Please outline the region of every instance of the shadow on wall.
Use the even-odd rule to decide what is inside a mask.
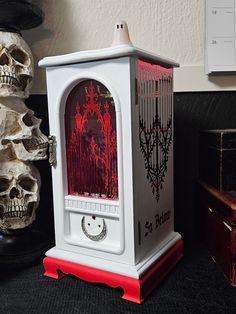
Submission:
[[[43,0],[37,0],[37,4],[42,10],[44,14],[44,21],[39,27],[21,32],[23,37],[30,47],[34,58],[35,77],[34,78],[32,90],[32,94],[45,94],[46,88],[45,68],[38,68],[38,62],[45,57],[69,53],[80,50],[78,43],[70,39],[76,36],[80,38],[82,35],[81,29],[74,26],[72,19],[72,10],[73,6],[69,5],[67,0],[49,0],[51,1]]]
[[[196,213],[196,183],[198,179],[199,163],[199,131],[207,129],[236,128],[236,92],[206,92],[202,93],[176,93],[174,100],[174,126],[175,130],[174,137],[174,154],[175,210],[175,229],[187,237],[197,236],[197,227],[201,230],[201,226],[197,226]]]
[[[47,12],[45,12],[45,6],[42,0],[35,0],[33,3],[39,7],[42,11],[44,16],[42,25],[39,26],[35,28],[23,31],[22,32],[23,37],[25,40],[29,45],[31,49],[34,45],[34,44],[49,38],[52,37],[53,32],[49,29],[47,27],[47,21],[49,18],[52,22],[53,20],[53,13],[52,15],[53,9],[53,0],[50,4],[51,7],[47,9]],[[49,12],[49,15],[48,17],[48,13]]]
[[[24,38],[29,45],[32,49],[33,53],[36,58],[36,62],[44,57],[53,55],[57,55],[69,53],[80,50],[80,47],[76,44],[77,42],[71,40],[72,36],[81,37],[82,35],[80,28],[76,28],[73,22],[72,16],[73,10],[73,6],[68,4],[68,0],[52,0],[48,1],[44,0],[38,0],[34,2],[40,7],[43,12],[44,16],[43,24],[36,28],[22,32]],[[57,3],[60,2],[60,5]]]

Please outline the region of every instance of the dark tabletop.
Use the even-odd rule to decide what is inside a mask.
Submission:
[[[60,313],[70,314],[77,313],[81,314],[86,313],[148,313],[180,313],[187,314],[194,313],[198,314],[219,313],[236,313],[236,288],[232,287],[213,261],[210,256],[206,248],[201,244],[196,241],[185,246],[184,258],[177,266],[154,291],[142,305],[138,305],[121,299],[122,294],[122,290],[114,289],[104,285],[85,282],[72,276],[66,276],[60,280],[56,280],[49,278],[43,276],[43,266],[40,264],[26,268],[12,271],[6,271],[1,268],[0,277],[0,314],[13,314],[22,313],[26,314],[41,313],[43,314]]]

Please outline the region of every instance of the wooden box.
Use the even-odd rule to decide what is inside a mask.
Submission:
[[[221,192],[213,187],[203,182],[199,182],[198,191],[198,203],[201,220],[199,222],[199,227],[213,259],[223,272],[233,286],[236,286],[236,213],[236,191],[226,192]]]
[[[221,191],[226,191],[236,189],[236,129],[217,129],[215,130],[208,130],[201,132],[200,137],[200,163],[199,167],[200,171],[200,179],[212,185]]]

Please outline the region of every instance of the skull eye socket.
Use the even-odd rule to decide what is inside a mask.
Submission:
[[[10,181],[6,178],[0,178],[0,192],[3,192],[7,190],[10,186]]]
[[[34,125],[33,117],[31,113],[27,112],[29,113],[26,113],[22,119],[22,121],[23,121],[25,125],[29,127]]]
[[[29,59],[27,54],[22,50],[18,48],[16,48],[11,51],[11,55],[14,60],[22,64],[27,66],[28,64],[29,66],[30,60],[31,59]]]
[[[31,192],[36,192],[37,190],[37,184],[35,180],[29,177],[22,177],[19,182],[18,184],[25,190]]]
[[[6,65],[8,65],[9,64],[9,60],[8,56],[4,53],[3,53],[0,58],[0,64],[1,66]]]

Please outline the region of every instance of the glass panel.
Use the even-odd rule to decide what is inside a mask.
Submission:
[[[70,195],[78,195],[114,199],[118,199],[117,152],[116,117],[114,101],[109,91],[104,85],[97,81],[93,80],[85,80],[75,86],[68,97],[66,104],[65,118],[66,136],[67,169],[68,173],[68,190]]]

